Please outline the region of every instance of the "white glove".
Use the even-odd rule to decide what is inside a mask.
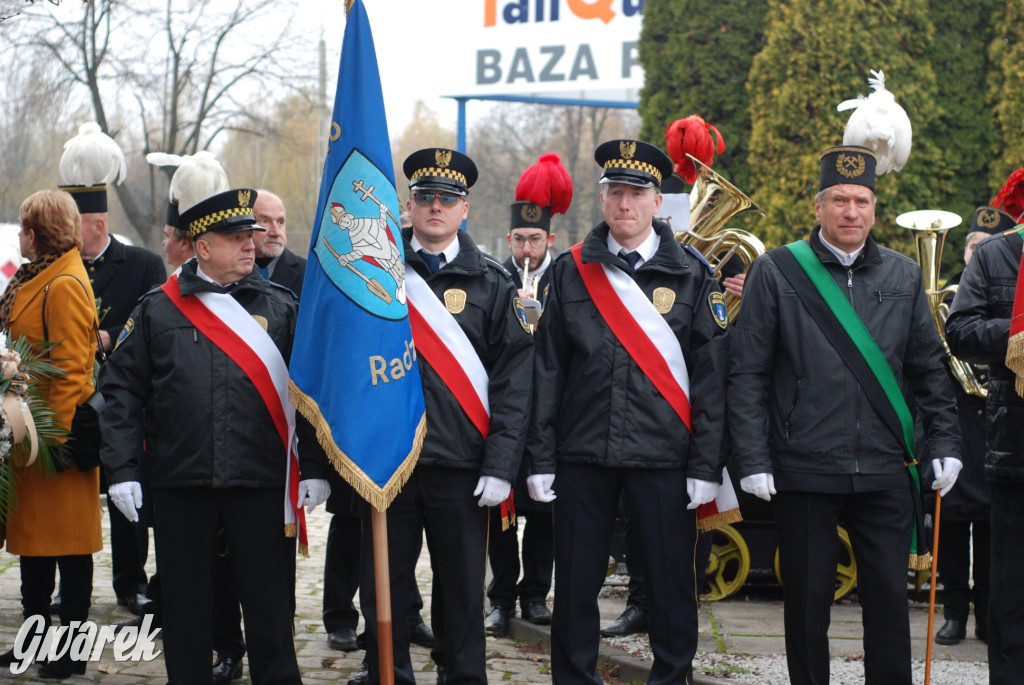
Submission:
[[[772,474],[766,473],[760,473],[745,477],[740,480],[740,485],[742,490],[766,501],[771,501],[771,496],[777,494],[774,484],[774,479]]]
[[[327,480],[321,479],[306,479],[300,481],[298,487],[298,507],[305,506],[308,513],[311,513],[319,505],[327,500],[331,493],[330,485]]]
[[[136,481],[111,484],[108,490],[108,497],[129,522],[139,522],[138,510],[142,507],[143,500],[141,484]]]
[[[508,498],[511,490],[511,483],[503,479],[491,476],[481,476],[473,493],[473,496],[482,495],[477,505],[481,507],[496,506]]]
[[[713,501],[717,494],[718,489],[720,486],[717,482],[706,481],[688,477],[686,480],[687,493],[690,499],[690,503],[687,507],[688,510],[696,509],[701,505]]]
[[[540,502],[550,502],[557,498],[552,488],[555,478],[555,473],[529,475],[527,478],[527,486],[530,497],[535,501]]]
[[[932,490],[939,490],[939,495],[943,497],[950,491],[956,482],[963,465],[960,460],[952,457],[940,458],[932,459],[932,466],[934,474],[934,481],[932,485]]]

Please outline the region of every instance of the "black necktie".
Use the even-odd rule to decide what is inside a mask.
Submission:
[[[437,255],[433,254],[423,249],[417,251],[426,264],[431,274],[437,273],[441,265],[442,255]]]
[[[622,250],[619,254],[620,257],[626,261],[629,266],[631,271],[635,271],[636,265],[642,258],[640,254],[636,251],[628,251]]]

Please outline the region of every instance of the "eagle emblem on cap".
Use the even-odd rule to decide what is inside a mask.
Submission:
[[[623,159],[632,159],[635,155],[637,146],[635,141],[620,141],[619,146],[620,154]]]
[[[540,220],[542,214],[542,210],[538,205],[531,203],[522,205],[521,214],[523,220],[529,223],[535,223]]]
[[[438,167],[447,168],[450,164],[452,156],[452,152],[449,150],[441,150],[439,149],[435,151],[435,161]]]
[[[238,201],[240,207],[246,207],[249,205],[250,197],[250,190],[238,190]]]
[[[977,219],[977,224],[982,227],[987,228],[993,228],[999,225],[999,218],[998,213],[990,209],[987,209],[980,212]]]
[[[863,174],[866,168],[866,163],[864,157],[858,154],[849,154],[841,153],[837,156],[836,165],[836,169],[839,174],[847,178],[856,178]]]

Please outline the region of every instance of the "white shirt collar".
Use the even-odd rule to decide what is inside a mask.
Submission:
[[[226,284],[222,284],[218,282],[213,279],[202,270],[198,260],[196,260],[196,275],[202,279],[206,281],[222,287],[225,287],[236,284],[238,281],[232,283]],[[181,268],[180,267],[176,273],[180,272]]]
[[[425,248],[413,232],[410,242],[411,248],[415,251],[424,250],[432,254],[439,255],[443,255],[445,259],[440,268],[444,268],[448,264],[452,263],[459,253],[460,249],[458,237],[458,234],[454,235],[451,243],[440,252],[434,252]]]
[[[91,260],[86,260],[90,263],[93,263],[100,259],[105,253],[109,248],[112,243],[112,237],[108,235],[107,243],[101,251]]]
[[[657,232],[653,228],[648,236],[635,250],[641,257],[635,268],[638,268],[651,259],[657,251],[660,244],[660,237]],[[611,232],[609,231],[606,242],[607,247],[612,254],[618,255],[621,251],[625,250],[612,236]]]
[[[819,237],[826,248],[828,248],[831,253],[835,255],[842,265],[848,267],[852,265],[863,249],[864,245],[863,245],[851,253],[847,253],[837,247],[830,244],[825,238],[823,232],[819,231]]]

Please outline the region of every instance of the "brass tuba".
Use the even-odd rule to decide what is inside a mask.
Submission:
[[[987,396],[987,383],[978,378],[974,368],[968,363],[952,355],[945,338],[945,323],[949,313],[949,305],[944,301],[948,296],[955,293],[958,286],[952,285],[939,289],[938,282],[942,252],[946,235],[949,229],[960,224],[961,218],[956,214],[939,210],[919,210],[899,215],[896,220],[899,225],[912,231],[916,242],[918,262],[922,271],[923,284],[929,307],[949,361],[951,372],[967,394],[983,398]]]
[[[690,212],[690,228],[688,232],[677,231],[674,238],[683,245],[691,245],[701,253],[713,268],[717,277],[726,263],[735,255],[739,256],[743,264],[743,272],[747,271],[754,260],[766,251],[762,241],[747,231],[723,227],[728,220],[741,212],[751,209],[764,217],[764,212],[745,194],[710,168],[688,154],[695,165],[697,172]],[[727,293],[726,300],[729,320],[733,320],[741,305],[741,299]]]

